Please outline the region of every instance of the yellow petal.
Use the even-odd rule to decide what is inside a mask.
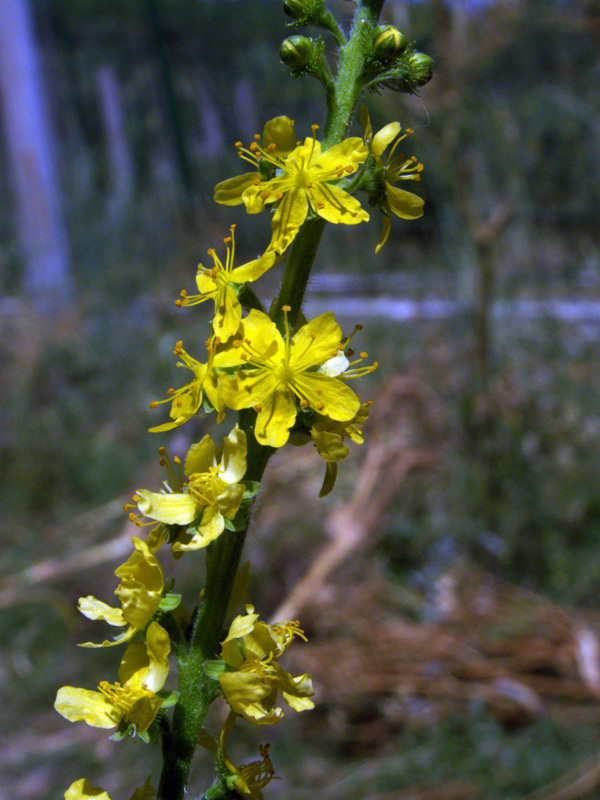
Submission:
[[[209,472],[211,467],[216,466],[215,453],[215,446],[211,437],[207,433],[200,442],[192,444],[187,454],[184,466],[185,475],[189,476],[196,474]]]
[[[115,608],[104,603],[91,596],[79,598],[78,605],[78,609],[83,615],[92,620],[97,620],[101,619],[113,626],[125,626],[127,623],[124,618],[122,610]]]
[[[422,216],[424,203],[423,199],[412,193],[403,190],[386,183],[386,194],[389,207],[392,212],[398,216],[405,219],[416,219]]]
[[[331,358],[333,352],[337,351],[341,338],[341,329],[335,320],[333,312],[325,312],[302,326],[294,336],[291,344],[290,363],[295,370],[303,370],[313,366],[319,366]]]
[[[319,373],[311,373],[305,372],[295,376],[294,385],[300,395],[305,398],[311,407],[317,411],[335,420],[344,421],[352,419],[360,408],[360,402],[357,396],[348,386],[338,379],[328,377]]]
[[[300,227],[304,222],[308,213],[309,205],[306,189],[297,187],[285,193],[272,219],[272,237],[270,248],[276,252],[280,253],[286,250],[297,234]]]
[[[356,168],[358,164],[364,162],[368,155],[368,150],[363,141],[360,137],[350,137],[346,139],[323,152],[317,160],[318,167],[326,170],[342,168],[348,166],[352,166]]]
[[[221,467],[222,471],[221,476],[224,481],[229,484],[234,484],[239,482],[245,475],[247,466],[246,462],[247,456],[247,441],[245,432],[236,424],[228,436],[224,440]]]
[[[273,251],[267,251],[259,258],[246,264],[240,266],[232,270],[228,277],[231,282],[239,284],[256,280],[263,275],[266,271],[272,267],[275,262],[276,256]]]
[[[279,448],[284,445],[289,437],[289,430],[294,424],[297,412],[295,399],[293,393],[285,386],[277,386],[262,402],[262,407],[257,416],[255,427],[255,435],[257,440],[261,445]]]
[[[293,122],[288,116],[279,116],[267,122],[264,127],[262,138],[262,144],[264,148],[268,148],[269,144],[273,143],[278,154],[282,154],[292,151],[296,146],[296,135]]]
[[[59,689],[57,695],[54,707],[63,717],[70,721],[84,721],[91,726],[108,729],[116,726],[121,718],[120,712],[101,692],[66,686]]]
[[[150,775],[146,780],[143,786],[135,790],[131,796],[130,800],[151,800],[156,794],[156,789],[150,784],[151,778]]]
[[[223,378],[221,385],[223,398],[226,405],[235,410],[252,407],[262,402],[274,392],[278,382],[274,373],[268,370],[258,368],[250,370],[239,370],[233,378]]]
[[[339,462],[349,455],[349,448],[343,442],[343,437],[339,434],[324,430],[316,430],[316,426],[313,426],[311,434],[320,456],[327,462]]]
[[[262,705],[261,701],[272,693],[271,687],[265,684],[260,674],[251,671],[237,672],[219,674],[219,682],[226,698],[231,708],[234,712],[243,716],[250,721],[258,722],[265,721],[273,715]]]
[[[399,134],[401,130],[401,125],[397,122],[391,122],[378,131],[373,138],[371,147],[373,154],[378,161],[381,161],[381,157],[384,151]]]
[[[138,502],[138,508],[143,515],[161,522],[172,525],[185,525],[190,523],[198,516],[201,507],[191,495],[182,493],[161,494],[139,489],[137,493],[140,498]]]
[[[215,188],[214,195],[215,202],[227,205],[237,205],[243,203],[242,196],[245,189],[253,183],[257,176],[256,172],[251,173],[246,173],[224,181],[219,183]]]
[[[216,304],[213,319],[213,330],[215,335],[219,337],[222,341],[226,341],[238,331],[242,317],[242,308],[235,292],[228,284],[215,300]]]
[[[358,200],[342,189],[329,183],[320,183],[314,185],[309,194],[311,203],[317,214],[331,223],[356,224],[369,219],[369,214],[363,209]]]
[[[95,800],[111,800],[110,796],[103,789],[94,787],[91,784],[87,779],[81,779],[71,784],[71,785],[64,794],[65,800],[86,800],[86,798],[95,798]]]
[[[382,230],[380,237],[375,249],[375,253],[378,253],[384,245],[388,239],[391,228],[391,222],[389,214],[382,214],[383,223]]]

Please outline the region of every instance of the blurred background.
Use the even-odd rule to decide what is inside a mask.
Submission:
[[[342,465],[333,495],[317,501],[323,466],[312,448],[291,448],[273,457],[247,547],[253,567],[251,595],[266,616],[300,619],[310,638],[289,651],[288,669],[314,674],[318,708],[256,732],[241,724],[230,742],[234,761],[254,760],[258,742],[268,741],[279,779],[266,789],[270,797],[291,800],[427,800],[600,798],[600,408],[600,179],[600,3],[596,0],[386,0],[382,20],[395,24],[437,61],[434,78],[416,98],[386,92],[367,98],[375,128],[394,118],[415,131],[406,146],[426,165],[421,183],[409,186],[425,198],[425,216],[411,224],[394,218],[389,243],[374,257],[381,222],[326,232],[306,303],[307,316],[332,308],[348,333],[357,321],[365,326],[356,343],[382,364],[360,390],[375,400],[365,442]],[[288,114],[302,137],[325,118],[319,85],[289,79],[278,59],[279,43],[292,32],[277,0],[3,0],[0,4],[0,343],[0,493],[3,545],[0,557],[0,698],[3,711],[0,799],[59,799],[72,781],[84,776],[123,800],[153,771],[154,750],[140,743],[110,743],[105,732],[65,721],[52,710],[56,689],[65,684],[93,688],[100,679],[114,680],[119,652],[78,650],[76,642],[103,639],[105,632],[76,613],[77,597],[90,594],[112,603],[115,569],[128,555],[135,532],[120,508],[137,488],[159,488],[158,446],[180,455],[214,424],[201,418],[170,434],[147,434],[147,428],[166,419],[166,406],[150,412],[147,405],[184,381],[174,370],[173,342],[200,357],[210,309],[177,310],[173,301],[183,287],[192,292],[196,267],[237,222],[238,264],[257,256],[269,240],[268,220],[212,203],[213,184],[241,171],[232,143],[250,140],[273,115]],[[175,566],[178,588],[192,602],[198,583],[191,558]],[[210,759],[198,759],[192,792],[210,781]],[[347,27],[352,3],[332,0],[330,6]],[[280,275],[269,273],[257,286],[268,300]],[[208,725],[217,732],[223,715],[217,710]]]

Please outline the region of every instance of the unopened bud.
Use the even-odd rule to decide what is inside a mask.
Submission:
[[[303,69],[309,65],[315,54],[314,43],[307,37],[300,35],[293,35],[284,40],[280,47],[279,55],[284,64],[293,69]]]
[[[409,57],[408,61],[411,75],[417,87],[425,85],[432,78],[433,72],[433,67],[434,63],[432,58],[425,53],[415,52]]]
[[[312,5],[309,0],[283,0],[283,11],[290,17],[294,19],[302,19],[309,15],[312,9]]]
[[[404,34],[395,27],[391,25],[379,25],[374,30],[372,39],[374,51],[376,56],[384,60],[391,60],[404,52],[407,45],[407,40]]]

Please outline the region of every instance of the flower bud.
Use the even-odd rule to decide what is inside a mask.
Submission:
[[[408,58],[409,67],[411,75],[417,87],[423,86],[432,78],[433,72],[433,59],[425,53],[415,52]]]
[[[280,47],[279,55],[284,64],[293,69],[303,69],[309,65],[315,54],[314,44],[312,40],[307,37],[300,35],[293,35],[284,40]]]
[[[294,19],[303,19],[312,13],[312,3],[308,0],[283,0],[283,11],[290,17]]]
[[[391,25],[379,25],[374,29],[372,41],[375,55],[382,60],[391,60],[401,54],[406,48],[407,44],[407,40],[404,34],[395,27]]]

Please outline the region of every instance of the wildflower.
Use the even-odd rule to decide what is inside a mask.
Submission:
[[[220,535],[225,527],[225,519],[234,520],[244,496],[244,485],[240,483],[246,472],[247,441],[245,433],[236,425],[224,441],[223,446],[216,448],[209,434],[198,443],[192,445],[186,457],[184,469],[187,480],[175,475],[175,471],[171,467],[170,474],[176,492],[167,484],[168,493],[156,493],[146,490],[138,490],[134,498],[143,517],[170,525],[187,526],[196,521],[195,525],[172,546],[174,551],[194,550],[204,547]]]
[[[417,219],[423,215],[423,199],[414,194],[398,188],[392,185],[400,180],[420,180],[420,172],[424,169],[415,156],[406,159],[402,153],[393,159],[394,153],[399,143],[413,132],[409,128],[400,136],[401,127],[398,122],[390,123],[373,136],[371,124],[367,108],[363,106],[361,110],[361,120],[363,127],[364,139],[375,162],[375,173],[376,185],[370,196],[371,206],[379,205],[383,218],[383,228],[375,252],[379,252],[387,240],[391,229],[390,212],[404,219]],[[394,140],[396,140],[385,162],[382,157],[383,153]]]
[[[237,268],[233,268],[235,253],[235,239],[234,235],[235,225],[231,225],[231,235],[223,241],[228,245],[225,267],[212,248],[208,253],[214,260],[214,266],[211,270],[199,265],[196,281],[199,294],[189,297],[185,291],[181,292],[180,299],[175,302],[179,306],[188,306],[201,303],[212,298],[215,303],[215,313],[213,319],[213,333],[224,342],[237,332],[242,318],[241,306],[234,286],[256,280],[274,264],[277,255],[272,251],[268,251],[260,257]]]
[[[71,785],[64,794],[65,800],[90,800],[92,797],[95,800],[112,800],[106,791],[100,788],[93,787],[87,779],[81,779],[71,784]],[[143,786],[136,789],[129,800],[152,800],[156,795],[156,789],[149,784],[151,779],[149,776]]]
[[[170,651],[170,641],[167,633],[157,622],[151,622],[147,630],[145,642],[134,642],[129,645],[124,655],[118,674],[119,682],[111,684],[103,680],[96,691],[66,686],[58,690],[54,708],[69,721],[84,721],[90,726],[102,728],[113,728],[123,722],[134,725],[138,733],[146,731],[154,720],[164,701],[155,694],[164,686],[169,670],[168,656]]]
[[[308,215],[309,210],[331,223],[355,224],[368,220],[369,216],[356,199],[336,184],[356,171],[359,165],[366,160],[368,152],[362,140],[357,137],[349,138],[323,152],[316,136],[317,125],[313,125],[313,138],[308,137],[289,152],[279,149],[277,141],[259,143],[260,136],[246,149],[238,141],[236,145],[240,157],[258,168],[258,173],[249,173],[224,181],[215,187],[214,201],[228,205],[245,204],[248,213],[259,213],[269,204],[278,203],[272,222],[272,240],[270,248],[281,253],[289,246]],[[269,171],[269,178],[264,177],[264,171]]]
[[[313,708],[314,704],[309,698],[314,695],[311,678],[307,673],[294,678],[275,661],[284,651],[296,635],[305,638],[296,621],[270,625],[260,621],[249,604],[246,608],[247,614],[235,617],[226,638],[222,643],[221,657],[226,669],[217,676],[224,695],[234,713],[243,716],[246,720],[259,724],[272,724],[283,717],[283,710],[275,705],[280,691],[284,700],[296,711]]]
[[[332,313],[327,312],[307,323],[291,339],[287,317],[288,307],[284,307],[285,321],[285,341],[270,318],[261,312],[252,309],[243,322],[241,338],[233,342],[240,349],[242,358],[248,366],[238,370],[232,378],[224,378],[221,386],[225,404],[234,409],[254,407],[258,414],[255,427],[255,437],[260,444],[275,447],[282,447],[289,439],[289,429],[294,425],[297,411],[296,398],[303,409],[310,408],[337,421],[348,421],[354,417],[360,406],[359,398],[340,378],[319,369],[333,357],[337,358],[340,348],[341,330]],[[343,375],[344,379],[358,376],[377,368],[375,364],[360,370],[356,369]]]
[[[133,536],[134,552],[127,561],[115,570],[115,575],[122,580],[115,591],[122,605],[122,609],[114,608],[90,595],[79,599],[78,608],[82,614],[92,620],[103,619],[110,625],[119,627],[128,626],[114,641],[105,641],[100,644],[88,642],[81,646],[91,647],[110,646],[128,641],[139,631],[145,628],[157,610],[161,600],[164,583],[163,570],[158,560],[145,542]]]
[[[177,390],[170,388],[167,393],[168,397],[164,400],[150,402],[150,409],[156,408],[161,403],[171,402],[170,414],[172,421],[150,428],[150,432],[163,432],[174,428],[184,423],[199,412],[206,398],[218,414],[217,422],[221,422],[224,417],[224,407],[219,393],[218,370],[239,365],[239,356],[235,349],[223,347],[217,337],[213,337],[207,343],[208,359],[206,364],[202,364],[189,355],[183,348],[182,341],[177,341],[173,353],[181,359],[176,366],[189,368],[194,373],[194,380]]]

